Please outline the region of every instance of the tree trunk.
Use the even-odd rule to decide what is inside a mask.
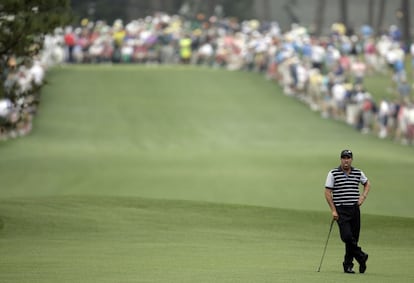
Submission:
[[[164,10],[163,3],[164,5],[164,1],[160,0],[153,0],[151,1],[152,5],[151,3],[152,7],[152,10],[159,11],[160,11]]]
[[[295,12],[296,1],[291,0],[287,0],[283,7],[289,18],[290,22],[290,24],[299,24],[300,22],[299,18],[297,15],[296,10]]]
[[[377,20],[376,31],[377,35],[380,35],[383,31],[383,21],[385,12],[386,0],[380,0],[380,3],[378,16]]]
[[[315,34],[316,36],[320,36],[322,33],[324,22],[325,10],[326,4],[326,0],[318,0],[317,2],[315,14],[315,21],[314,19],[315,25]]]
[[[208,1],[208,10],[207,15],[209,16],[214,15],[215,8],[217,4],[217,0],[210,0],[212,1]]]
[[[340,6],[339,4],[340,10],[340,15],[341,23],[345,25],[346,28],[348,28],[348,7],[347,0],[340,0]]]
[[[374,23],[374,12],[375,4],[375,0],[369,0],[368,3],[368,20],[367,24],[371,27],[373,27]]]
[[[263,9],[264,13],[263,13],[265,21],[266,20],[270,20],[271,16],[271,7],[270,0],[263,0]]]
[[[402,17],[401,21],[403,36],[403,41],[405,45],[405,48],[407,48],[411,42],[410,27],[410,0],[401,0],[401,7]]]

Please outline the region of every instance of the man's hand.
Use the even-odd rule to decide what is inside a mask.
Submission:
[[[358,204],[360,207],[364,202],[366,198],[364,195],[362,195],[359,197]]]
[[[325,188],[325,197],[328,204],[332,212],[333,219],[336,221],[339,219],[339,216],[336,210],[336,208],[333,201],[332,194],[332,190],[328,188]]]
[[[339,219],[339,216],[336,210],[332,212],[333,219],[336,221]]]

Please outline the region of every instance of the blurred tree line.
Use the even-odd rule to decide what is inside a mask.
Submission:
[[[382,29],[384,18],[384,13],[386,8],[387,2],[386,0],[367,0],[366,2],[368,6],[368,12],[367,19],[366,23],[377,31],[378,36]],[[410,41],[410,0],[400,0],[399,5],[395,12],[395,15],[399,22],[398,23],[404,34],[405,42]],[[349,24],[349,3],[345,0],[339,0],[340,18],[340,22],[344,23],[347,27]],[[322,12],[326,2],[326,0],[318,0],[318,7]],[[374,11],[378,5],[378,14],[374,16]],[[324,17],[319,17],[320,22]]]
[[[130,21],[134,19],[141,18],[151,15],[155,11],[162,11],[171,14],[182,14],[185,16],[192,17],[199,13],[203,13],[209,16],[216,15],[236,17],[240,19],[249,19],[253,16],[252,7],[254,0],[240,0],[236,1],[228,0],[153,0],[150,1],[146,0],[91,0],[87,1],[83,0],[71,0],[71,6],[75,16],[78,21],[84,18],[92,20],[105,20],[110,24],[117,19],[122,19],[126,21]]]

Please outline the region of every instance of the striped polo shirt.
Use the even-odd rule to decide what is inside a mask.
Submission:
[[[359,184],[365,185],[368,180],[364,173],[359,169],[352,167],[348,175],[340,168],[342,167],[338,167],[331,170],[328,174],[325,184],[325,188],[332,190],[333,201],[335,206],[350,205],[354,205],[358,203],[359,198],[360,194],[359,189]]]

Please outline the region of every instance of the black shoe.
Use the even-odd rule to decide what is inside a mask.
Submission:
[[[344,273],[354,274],[356,272],[351,268],[353,267],[347,267],[345,268],[344,269]]]
[[[365,272],[367,267],[366,264],[366,263],[368,259],[368,254],[364,253],[364,254],[361,259],[359,263],[360,264],[359,267],[359,271],[360,273],[364,273]]]
[[[356,273],[353,270],[353,265],[351,262],[350,264],[346,263],[347,264],[343,263],[343,265],[344,273],[348,273],[351,274]]]

